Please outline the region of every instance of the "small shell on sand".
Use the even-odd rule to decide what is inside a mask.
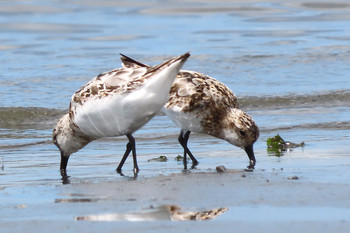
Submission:
[[[216,167],[216,171],[219,173],[227,173],[227,168],[226,170],[225,166],[221,165]]]

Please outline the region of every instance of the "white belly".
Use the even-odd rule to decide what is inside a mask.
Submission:
[[[182,112],[180,108],[176,109],[178,108],[175,107],[170,110],[164,107],[163,106],[162,112],[166,114],[177,126],[183,130],[187,130],[198,133],[203,133],[203,129],[200,124],[201,118],[197,117],[195,114]]]
[[[76,107],[76,112],[74,115],[74,121],[83,133],[95,138],[104,137],[110,137],[124,135],[127,133],[131,133],[139,129],[151,119],[155,115],[159,112],[164,103],[167,99],[161,101],[152,93],[147,93],[141,89],[131,94],[123,95],[119,95],[92,100]]]

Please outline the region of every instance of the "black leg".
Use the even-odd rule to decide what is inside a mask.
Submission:
[[[131,151],[132,151],[133,155],[134,165],[134,173],[137,173],[139,170],[137,165],[136,154],[135,140],[133,136],[130,134],[125,135],[128,137],[129,141],[126,146],[126,150],[121,161],[120,162],[116,170],[119,173],[121,173],[122,168],[127,158]]]
[[[132,149],[132,145],[130,141],[129,141],[126,146],[126,150],[121,161],[120,162],[116,170],[119,173],[121,173],[121,170],[126,160]]]
[[[182,129],[181,131],[178,140],[180,144],[181,144],[184,149],[184,158],[183,156],[184,169],[187,169],[187,153],[191,159],[193,164],[192,167],[193,169],[197,164],[198,166],[198,162],[193,155],[189,149],[188,150],[187,144],[191,131],[186,131],[185,133]]]
[[[181,144],[183,148],[185,148],[184,145],[188,146],[187,145],[187,141],[185,141],[184,136],[184,132],[185,131],[181,130],[178,138],[179,143]],[[184,169],[187,170],[187,156],[186,149],[184,149],[183,159]]]
[[[187,146],[187,142],[188,142],[191,131],[187,131],[184,135],[185,145],[187,149],[186,151],[191,159],[195,167],[195,165],[198,165],[198,162],[190,151]]]
[[[131,134],[126,136],[128,137],[130,142],[132,142],[132,147],[133,163],[134,167],[133,172],[134,170],[134,175],[137,175],[138,171],[139,173],[138,163],[137,165],[136,149],[136,145],[134,137]]]

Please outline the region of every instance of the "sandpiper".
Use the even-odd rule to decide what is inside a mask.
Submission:
[[[259,129],[252,118],[240,109],[237,99],[233,92],[225,85],[221,82],[204,74],[194,71],[189,71],[181,70],[177,76],[170,90],[170,96],[169,100],[164,106],[162,110],[181,130],[178,140],[184,149],[184,154],[183,158],[184,168],[187,169],[187,153],[191,159],[194,167],[199,163],[188,148],[187,143],[191,132],[206,134],[225,140],[230,143],[245,150],[250,160],[248,168],[254,169],[256,162],[253,145],[259,136]],[[148,65],[141,63],[121,54],[121,58],[122,62],[125,67],[148,67]]]
[[[53,131],[53,143],[59,148],[61,155],[60,169],[62,176],[67,176],[66,171],[68,160],[71,154],[76,152],[93,140],[103,137],[112,137],[126,135],[130,141],[127,144],[125,153],[117,168],[117,172],[121,173],[122,166],[132,150],[134,166],[133,170],[135,174],[139,171],[136,158],[135,140],[132,134],[146,123],[160,111],[169,98],[169,91],[173,82],[182,66],[190,55],[188,52],[156,66],[138,67],[125,67],[116,69],[100,74],[77,91],[72,97],[69,108],[69,113],[61,117]]]

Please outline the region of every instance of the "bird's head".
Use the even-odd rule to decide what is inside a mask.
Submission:
[[[247,168],[254,168],[256,160],[254,154],[253,145],[259,137],[259,129],[252,118],[241,110],[235,108],[230,111],[225,118],[223,122],[224,124],[222,135],[221,137],[225,140],[232,144],[245,150],[250,160],[250,164]]]
[[[53,130],[52,139],[53,143],[57,146],[60,151],[61,155],[61,164],[60,168],[61,170],[65,170],[67,165],[69,156],[85,146],[87,144],[91,141],[90,140],[86,138],[77,135],[72,129],[70,125],[70,119],[68,113],[60,118],[57,124],[54,128]]]

